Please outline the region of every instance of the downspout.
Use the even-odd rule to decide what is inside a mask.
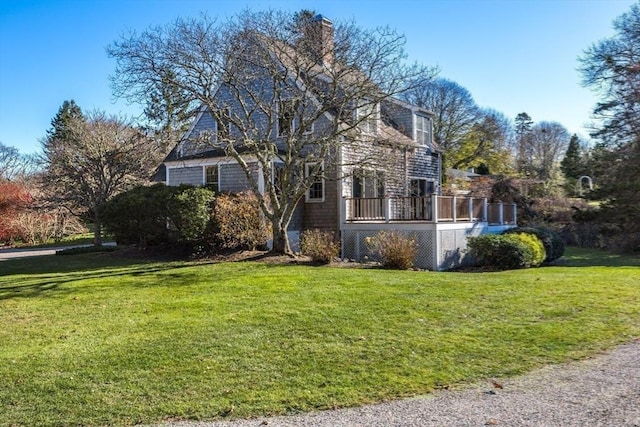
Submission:
[[[408,160],[407,147],[404,147],[403,151],[404,151],[404,181],[404,196],[407,197],[409,196],[409,192],[408,179],[409,179],[408,172]]]
[[[336,170],[337,174],[336,178],[337,194],[337,204],[336,208],[338,209],[338,236],[340,243],[340,257],[344,258],[344,248],[343,227],[344,221],[346,221],[345,213],[343,209],[344,200],[343,187],[344,172],[342,163],[343,159],[343,137],[339,136],[340,143],[338,147],[337,158],[337,165]]]
[[[441,189],[442,179],[442,153],[438,151],[437,155],[438,161],[438,184],[437,193],[438,195],[442,195]]]

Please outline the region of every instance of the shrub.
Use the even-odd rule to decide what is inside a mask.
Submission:
[[[54,237],[56,226],[55,217],[46,213],[41,213],[31,209],[27,209],[16,214],[11,222],[16,237],[28,245],[36,245],[46,243]]]
[[[171,229],[175,234],[172,239],[179,242],[199,242],[205,239],[205,234],[211,220],[212,208],[211,208],[214,195],[213,191],[204,187],[183,186],[175,188],[168,202],[168,221]]]
[[[560,235],[554,231],[546,228],[538,227],[518,227],[506,230],[502,234],[521,233],[528,233],[536,236],[542,243],[546,252],[546,256],[543,262],[551,262],[561,257],[564,253],[565,247],[564,242]]]
[[[119,194],[107,201],[101,210],[101,214],[104,226],[114,237],[118,244],[136,244],[143,249],[148,245],[167,243],[169,239],[167,227],[168,211],[168,204],[174,189],[161,184],[150,186],[140,186]]]
[[[340,254],[340,246],[336,241],[334,233],[332,232],[317,230],[307,230],[302,233],[300,241],[301,249],[302,254],[309,256],[315,262],[324,264],[328,264]]]
[[[512,234],[504,234],[500,235],[492,234],[486,234],[475,237],[468,238],[468,248],[476,264],[481,267],[492,267],[500,269],[509,269],[526,268],[532,265],[534,256],[532,247],[523,241],[519,236]]]
[[[176,187],[168,187],[163,184],[158,184],[151,186],[139,186],[118,195],[107,202],[101,211],[102,218],[106,229],[113,234],[117,244],[135,244],[142,248],[149,246],[166,244],[191,246],[198,245],[205,237],[211,216],[211,205],[214,193],[209,189],[184,185]]]
[[[546,251],[542,242],[536,235],[528,233],[512,233],[511,235],[518,238],[522,242],[530,247],[532,251],[532,258],[530,266],[533,267],[537,267],[541,265],[545,260],[546,256]]]
[[[216,237],[220,246],[227,249],[247,249],[254,250],[260,247],[265,247],[271,231],[262,213],[256,196],[250,192],[243,192],[235,195],[229,194],[221,194],[216,197],[213,212],[213,226],[216,230]]]
[[[388,232],[383,231],[378,233],[373,237],[366,238],[365,241],[370,250],[380,261],[383,267],[393,269],[398,269],[405,270],[413,267],[414,260],[417,252],[417,246],[415,240],[410,238],[399,232],[394,231]]]

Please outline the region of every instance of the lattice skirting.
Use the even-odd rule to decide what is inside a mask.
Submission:
[[[376,227],[346,228],[342,230],[342,258],[351,259],[361,262],[370,260],[378,261],[367,246],[365,239],[374,236],[381,231],[395,231],[415,240],[419,248],[413,264],[419,268],[440,271],[467,265],[472,262],[467,250],[468,238],[487,233],[498,233],[513,226],[491,226],[487,224],[471,223],[465,223],[441,227],[440,225],[429,228],[415,227],[418,229],[412,229],[408,227],[396,228],[391,224],[377,224]]]
[[[368,248],[365,239],[376,235],[380,231],[358,230],[343,230],[342,235],[343,258],[348,259],[352,259],[360,262],[367,261],[378,261]],[[426,269],[435,270],[434,248],[435,238],[435,231],[396,231],[416,241],[418,249],[414,263],[415,267]]]

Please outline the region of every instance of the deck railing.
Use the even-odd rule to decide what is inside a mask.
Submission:
[[[477,198],[450,196],[439,196],[434,195],[422,197],[372,198],[343,198],[343,217],[346,222],[411,221],[442,222],[486,222],[490,224],[516,224],[517,218],[516,206],[512,203],[488,203],[487,198]]]

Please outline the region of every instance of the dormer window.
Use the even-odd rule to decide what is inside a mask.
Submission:
[[[216,137],[219,142],[222,139],[227,139],[229,136],[229,110],[225,109],[220,113],[218,118],[215,123],[216,123]]]
[[[377,134],[380,117],[380,109],[378,104],[365,104],[355,109],[355,119],[358,124],[359,129],[363,132],[367,134]]]
[[[431,131],[431,123],[429,118],[425,116],[416,115],[415,118],[416,123],[415,130],[415,140],[418,144],[423,145],[429,145],[431,141],[430,137]]]

